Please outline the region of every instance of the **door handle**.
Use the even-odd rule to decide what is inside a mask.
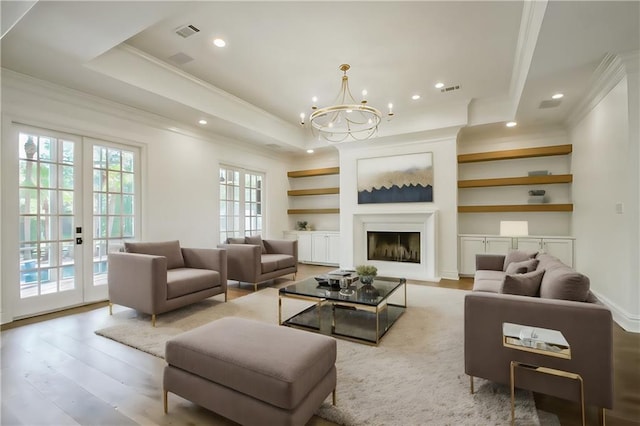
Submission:
[[[76,244],[79,245],[83,244],[83,241],[82,237],[76,237]]]

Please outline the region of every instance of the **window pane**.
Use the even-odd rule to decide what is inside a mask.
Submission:
[[[61,203],[60,208],[60,214],[73,214],[74,210],[74,193],[71,191],[59,191]]]
[[[40,163],[38,168],[39,170],[39,176],[40,180],[39,183],[41,187],[50,188],[55,188],[57,185],[56,181],[57,173],[57,169],[56,165],[47,163]]]
[[[134,193],[134,175],[129,173],[123,173],[122,176],[122,192],[125,193]]]
[[[74,143],[69,141],[62,141],[62,162],[68,164],[73,164],[74,162]]]
[[[38,191],[35,189],[20,189],[19,192],[20,214],[33,214],[37,213],[38,209]]]
[[[111,170],[121,170],[121,152],[120,150],[112,149],[108,149],[107,152],[107,159],[108,169]]]
[[[120,192],[121,190],[121,173],[116,171],[109,171],[108,174],[108,188],[109,192]]]
[[[122,199],[123,201],[123,209],[122,213],[126,215],[132,215],[134,211],[134,197],[131,195],[123,195]]]
[[[99,168],[106,169],[107,165],[106,160],[106,147],[94,146],[94,157],[93,155],[94,168]]]
[[[74,189],[74,166],[61,166],[61,183],[60,187],[64,189]]]
[[[120,194],[108,194],[108,213],[111,214],[121,214],[122,212],[122,207],[121,209],[122,203],[122,198]]]
[[[93,209],[93,213],[96,214],[107,214],[107,194],[101,193],[94,193]]]
[[[131,238],[134,237],[134,218],[132,217],[123,217],[123,237],[127,238]]]
[[[123,151],[122,154],[122,170],[129,172],[134,172],[134,154],[131,152]]]
[[[41,137],[39,141],[38,148],[38,159],[45,161],[56,161],[56,140],[51,138]]]
[[[60,239],[64,240],[73,239],[74,235],[73,228],[73,218],[70,216],[60,216],[59,219],[59,224],[60,228],[59,229]]]
[[[107,234],[107,220],[106,216],[97,216],[95,217],[94,218],[94,227],[93,234],[94,238],[106,238]]]
[[[19,178],[20,186],[29,187],[36,187],[36,180],[34,172],[34,167],[37,171],[37,163],[33,161],[27,160],[20,160],[19,165]]]

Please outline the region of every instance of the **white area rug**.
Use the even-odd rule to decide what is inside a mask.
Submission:
[[[337,361],[338,379],[337,391],[338,403],[336,407],[332,406],[329,398],[316,414],[321,417],[340,424],[352,425],[510,425],[510,397],[508,387],[493,384],[481,379],[475,379],[476,394],[469,394],[469,378],[464,373],[463,334],[463,303],[465,291],[413,285],[407,285],[408,308],[377,347],[339,340]],[[121,310],[105,321],[105,327],[95,333],[163,358],[165,342],[174,335],[225,316],[238,316],[277,324],[277,289],[267,288],[256,293],[225,303],[211,299],[158,317],[156,329],[151,326],[150,317],[128,309]],[[540,421],[530,392],[518,391],[516,395],[516,425],[539,425]],[[283,302],[283,318],[289,317],[310,304],[288,299]]]

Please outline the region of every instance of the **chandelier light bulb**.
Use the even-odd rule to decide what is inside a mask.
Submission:
[[[204,119],[200,119],[202,120],[199,120],[199,124],[204,125],[208,124],[206,123],[208,122]]]
[[[561,93],[557,93],[552,96],[552,99],[559,99],[563,98],[564,95]]]
[[[310,154],[314,153],[314,150],[312,149],[307,149],[306,152]]]
[[[513,121],[509,121],[511,122],[507,122],[506,125],[508,127],[515,127],[517,124],[517,122]]]
[[[435,84],[435,88],[440,89],[444,87],[444,83],[439,82]]]
[[[303,125],[304,125],[305,119],[305,113],[303,112],[301,113],[300,114],[300,124]]]
[[[213,40],[213,44],[218,47],[225,47],[226,45],[226,41],[220,38],[217,38]]]

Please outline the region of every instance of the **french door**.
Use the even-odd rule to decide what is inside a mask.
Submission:
[[[19,278],[14,316],[19,317],[68,307],[107,298],[107,255],[109,251],[120,249],[124,238],[135,238],[138,188],[139,154],[137,148],[122,146],[79,136],[17,125],[18,171],[18,262]]]

